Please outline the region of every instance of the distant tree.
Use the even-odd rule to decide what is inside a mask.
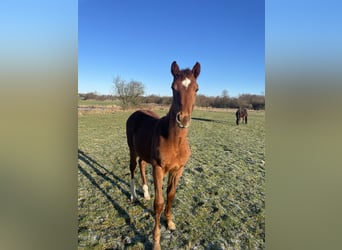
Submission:
[[[162,103],[160,104],[165,105],[170,105],[172,102],[172,97],[168,96],[163,96],[162,99]]]
[[[208,97],[202,94],[198,94],[200,95],[197,95],[196,100],[196,105],[202,107],[209,107],[211,106],[210,97]]]
[[[96,92],[90,92],[83,94],[79,94],[79,96],[80,96],[82,100],[91,100],[89,99],[94,100],[96,100],[97,95]]]
[[[229,99],[228,92],[225,88],[222,92],[221,102],[221,106],[224,108],[230,107],[229,106]]]
[[[261,109],[265,109],[265,96],[263,95],[253,95],[251,99],[251,104],[253,108],[253,109],[257,110]]]
[[[241,107],[246,107],[251,108],[257,110],[261,109],[265,109],[265,96],[261,95],[243,94],[239,96],[239,103]]]
[[[125,108],[129,106],[130,105],[137,105],[141,103],[145,88],[142,82],[137,81],[133,80],[127,83],[127,82],[118,76],[114,78],[113,83],[114,92],[118,97],[121,102],[122,106]]]
[[[233,96],[230,100],[229,108],[239,108],[238,98],[234,97]]]
[[[229,98],[228,91],[229,90],[224,89],[222,92],[222,97],[227,98]]]
[[[144,104],[145,103],[148,103],[161,104],[162,100],[162,98],[160,96],[152,94],[152,95],[145,96],[143,99]]]

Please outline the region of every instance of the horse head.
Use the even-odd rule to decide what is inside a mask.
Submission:
[[[173,99],[171,108],[175,114],[176,121],[179,128],[186,128],[190,126],[191,115],[195,104],[196,94],[198,90],[198,85],[196,80],[200,73],[200,65],[197,61],[192,70],[188,69],[180,70],[175,60],[171,66],[171,72],[174,78],[172,85],[173,95]]]

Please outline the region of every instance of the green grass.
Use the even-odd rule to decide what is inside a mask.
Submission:
[[[249,123],[235,126],[235,113],[202,111],[195,110],[189,133],[189,139],[192,155],[186,166],[178,187],[172,211],[177,230],[173,232],[168,231],[162,217],[161,249],[265,249],[265,112],[249,112]],[[152,197],[151,201],[144,201],[141,189],[141,181],[139,172],[137,168],[136,182],[139,199],[135,205],[130,202],[129,183],[130,177],[129,164],[129,155],[125,132],[125,121],[132,112],[116,112],[79,115],[78,169],[79,193],[78,201],[79,219],[79,249],[150,249],[152,245],[152,232],[154,224],[153,214],[153,181],[150,166],[147,170],[149,189]],[[164,115],[167,111],[159,111],[159,115]]]
[[[83,106],[106,106],[115,105],[119,106],[120,105],[120,101],[116,100],[91,100],[93,99],[87,100],[83,100],[79,99],[78,101],[78,105]]]

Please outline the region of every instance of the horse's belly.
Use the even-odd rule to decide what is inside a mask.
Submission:
[[[137,130],[133,137],[133,143],[136,154],[140,157],[145,159],[142,160],[146,161],[150,161],[151,155],[151,140],[152,136],[150,132],[151,131],[145,131],[138,129],[140,130]]]

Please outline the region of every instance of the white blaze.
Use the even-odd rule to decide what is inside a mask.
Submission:
[[[186,78],[182,81],[182,85],[186,87],[187,89],[190,83],[191,83],[190,79]]]

